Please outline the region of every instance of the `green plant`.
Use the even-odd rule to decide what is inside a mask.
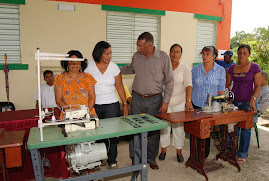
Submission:
[[[242,44],[248,44],[251,46],[252,52],[251,50],[251,55],[249,60],[258,64],[262,70],[265,70],[269,75],[269,26],[266,28],[260,28],[262,27],[257,28],[251,33],[245,33],[244,31],[236,32],[235,36],[231,38],[230,47],[231,51],[235,52],[234,53],[233,59],[236,63],[238,61],[237,52],[238,47]]]

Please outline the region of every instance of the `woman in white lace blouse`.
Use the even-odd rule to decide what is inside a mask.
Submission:
[[[170,58],[172,63],[174,78],[174,89],[170,101],[168,108],[168,112],[177,112],[186,110],[187,111],[194,111],[191,100],[192,94],[192,81],[191,72],[188,66],[184,64],[179,61],[182,55],[182,47],[178,44],[173,44],[170,49]],[[181,163],[185,160],[182,155],[182,151],[184,144],[185,136],[184,127],[184,123],[168,123],[168,128],[161,130],[160,142],[161,146],[161,153],[159,157],[160,160],[164,160],[166,155],[166,148],[171,144],[170,138],[170,134],[172,128],[173,130],[172,132],[173,136],[172,144],[176,149],[177,161]]]

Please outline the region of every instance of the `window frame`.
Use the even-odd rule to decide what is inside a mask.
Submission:
[[[116,63],[120,66],[123,65],[130,64],[133,55],[136,51],[136,41],[139,35],[144,32],[148,31],[152,33],[154,38],[154,46],[157,48],[161,47],[160,46],[161,24],[161,16],[165,16],[165,11],[156,10],[144,9],[137,8],[123,7],[116,6],[102,5],[102,10],[105,10],[107,14],[106,15],[106,38],[107,42],[111,44],[112,47],[112,55],[114,53],[112,57],[112,61]],[[125,16],[132,16],[130,22],[131,25],[130,28],[132,32],[128,34],[128,32],[126,31],[128,35],[133,37],[132,38],[127,40],[118,38],[121,40],[128,42],[130,46],[130,48],[124,46],[124,42],[121,46],[116,46],[115,42],[112,41],[112,39],[109,34],[113,34],[108,32],[110,31],[108,24],[109,25],[110,24],[109,19],[111,18],[110,14],[114,14],[114,16],[122,17],[124,19]],[[138,30],[137,27],[139,27],[139,23],[144,23],[148,21],[150,25],[156,25],[154,24],[150,24],[151,22],[151,18],[154,23],[155,19],[156,19],[157,23],[156,24],[157,30],[150,31],[149,27],[146,28],[142,30],[142,29]],[[125,51],[130,53],[126,54],[127,59],[125,60],[121,59],[120,50],[119,52],[120,47]],[[115,51],[116,48],[113,48],[114,47],[119,47],[118,50]],[[149,17],[148,19],[146,18]],[[145,26],[140,26],[143,27]],[[114,56],[114,61],[113,59]],[[118,57],[119,59],[116,58]]]
[[[0,65],[5,63],[4,55],[7,54],[7,60],[8,64],[21,64],[21,38],[20,17],[20,9],[19,4],[0,4],[0,8],[2,16],[1,20],[0,18],[0,22],[2,21],[0,32],[0,36],[2,43],[0,43],[0,47],[2,46],[2,47],[6,46],[6,48],[0,48]],[[8,42],[9,44],[7,47],[4,42]],[[14,33],[10,33],[11,31],[9,30],[13,30]]]

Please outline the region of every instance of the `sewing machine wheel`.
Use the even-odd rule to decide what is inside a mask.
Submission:
[[[67,145],[66,147],[65,145],[66,155],[66,160],[68,164],[68,168],[70,172],[70,178],[75,172],[72,167],[71,160],[70,156],[69,158],[70,153],[73,153],[75,151],[73,146],[71,145]]]

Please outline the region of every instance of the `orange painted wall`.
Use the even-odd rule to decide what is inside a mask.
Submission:
[[[218,26],[217,41],[217,49],[228,50],[230,49],[230,38],[231,24],[232,6],[232,0],[224,0],[223,10],[222,15],[222,22],[218,22]]]
[[[160,10],[169,11],[184,12],[188,13],[201,14],[205,15],[222,17],[223,21],[218,23],[217,46],[218,49],[229,49],[230,45],[230,38],[231,20],[232,4],[232,0],[49,0],[52,1],[75,2],[80,3],[97,4],[106,5],[119,6],[128,7],[148,9]]]

